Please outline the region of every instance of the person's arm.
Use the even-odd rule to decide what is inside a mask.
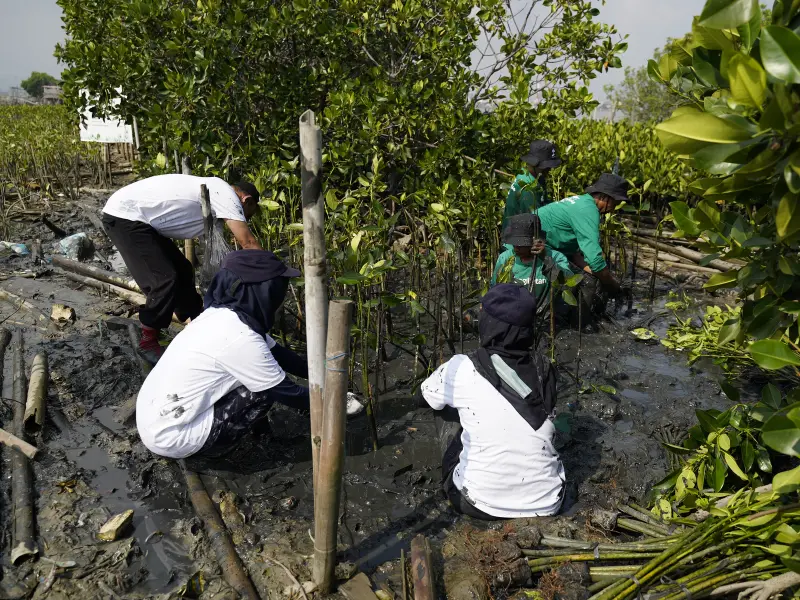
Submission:
[[[246,222],[235,220],[226,220],[225,222],[233,234],[240,247],[243,249],[262,249],[261,245],[251,232]]]
[[[605,289],[612,295],[618,295],[621,291],[620,285],[611,273],[610,269],[607,267],[594,273]]]
[[[270,349],[279,366],[286,372],[304,379],[308,379],[308,366],[306,358],[300,356],[290,349],[282,346],[277,343]]]
[[[269,398],[277,402],[299,411],[308,411],[310,407],[309,389],[305,386],[301,386],[291,380],[287,376],[283,381],[268,390]]]

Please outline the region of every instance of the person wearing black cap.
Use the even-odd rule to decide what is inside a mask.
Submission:
[[[143,329],[138,353],[153,365],[163,353],[158,341],[160,330],[169,326],[173,313],[182,321],[195,318],[202,310],[202,300],[195,288],[194,269],[172,240],[190,239],[202,236],[204,231],[201,198],[201,185],[207,185],[212,214],[226,223],[241,247],[247,249],[261,249],[246,222],[256,213],[260,194],[252,184],[245,182],[230,185],[218,178],[175,174],[169,174],[142,179],[122,188],[111,196],[104,207],[102,222],[108,236],[120,253],[131,275],[147,297],[146,304],[138,310]]]
[[[551,283],[557,281],[560,271],[567,277],[572,275],[567,257],[560,252],[545,245],[546,232],[542,227],[539,217],[534,214],[523,214],[511,217],[504,232],[502,241],[513,249],[504,251],[498,258],[491,280],[492,287],[498,283],[516,283],[530,288],[532,277],[534,281],[534,291],[539,313],[548,304],[545,300]],[[536,265],[536,273],[533,275],[534,261]]]
[[[620,286],[609,270],[600,241],[600,224],[601,214],[612,212],[618,202],[627,201],[628,183],[623,177],[607,173],[603,173],[595,184],[587,188],[585,194],[568,198],[545,206],[535,211],[541,220],[542,227],[547,233],[547,245],[563,253],[581,270],[596,277],[606,291],[613,295],[620,294]]]
[[[549,203],[546,188],[546,178],[549,171],[561,164],[556,147],[552,142],[545,140],[534,140],[530,145],[529,152],[520,158],[527,168],[515,178],[507,196],[502,226],[502,231],[506,228],[509,219],[514,215],[528,213],[537,208]]]
[[[300,276],[300,272],[285,265],[271,252],[251,249],[232,252],[224,260],[220,269],[211,282],[204,299],[205,310],[175,337],[146,379],[137,397],[137,428],[144,445],[156,455],[178,459],[193,456],[216,459],[227,456],[247,434],[263,423],[272,404],[278,402],[299,410],[307,410],[309,402],[308,389],[293,382],[285,373],[307,378],[307,362],[293,352],[280,346],[268,335],[277,311],[284,299],[291,278]]]
[[[479,319],[480,349],[468,355],[457,354],[436,370],[421,386],[422,397],[437,413],[440,441],[444,450],[442,469],[442,487],[455,509],[464,514],[485,520],[554,515],[561,507],[565,478],[563,466],[553,445],[557,374],[551,363],[533,350],[536,301],[526,288],[513,284],[498,284],[482,298],[482,309]]]

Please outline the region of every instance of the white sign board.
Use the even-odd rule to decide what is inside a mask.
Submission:
[[[125,124],[121,119],[109,118],[105,119],[94,117],[91,112],[91,105],[83,112],[80,130],[80,137],[81,141],[89,142],[112,143],[126,143],[133,144],[134,140],[132,126]],[[80,94],[88,97],[88,93],[83,89]],[[118,104],[120,100],[116,99],[113,104]]]

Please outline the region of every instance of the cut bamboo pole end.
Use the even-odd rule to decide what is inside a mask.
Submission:
[[[30,433],[35,433],[41,430],[44,424],[45,412],[45,404],[47,396],[47,389],[49,378],[48,358],[45,352],[39,352],[35,357],[32,365],[23,423],[26,431]]]
[[[38,452],[37,448],[5,430],[0,428],[0,443],[10,448],[12,448],[20,452],[28,458],[34,460]]]

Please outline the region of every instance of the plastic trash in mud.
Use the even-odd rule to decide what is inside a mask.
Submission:
[[[0,241],[0,250],[9,250],[15,254],[22,256],[27,256],[31,253],[28,248],[25,244],[21,243],[16,243],[4,241]]]
[[[205,235],[203,256],[200,271],[200,281],[203,288],[207,287],[210,282],[218,271],[225,256],[233,250],[229,245],[225,237],[223,222],[219,220],[215,220],[209,234]]]
[[[64,255],[68,258],[74,260],[82,260],[91,257],[94,247],[92,240],[84,233],[81,232],[69,236],[58,241],[55,245],[55,251],[60,254]]]
[[[346,408],[348,416],[354,416],[360,414],[364,409],[364,404],[358,400],[354,393],[348,391],[347,396],[347,408]]]
[[[659,340],[659,336],[654,332],[646,328],[636,328],[630,332],[636,339],[647,342]]]
[[[51,318],[57,325],[62,326],[75,321],[76,317],[74,309],[64,304],[53,304],[51,311]]]

